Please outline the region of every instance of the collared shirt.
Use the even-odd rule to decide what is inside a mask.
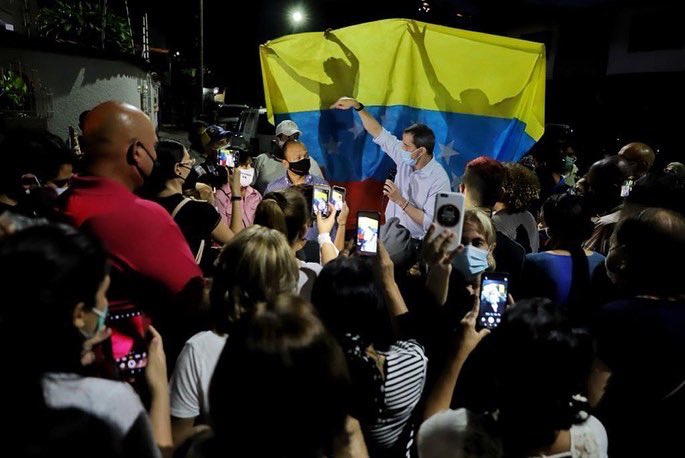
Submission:
[[[257,207],[262,200],[262,197],[258,191],[250,186],[245,188],[245,194],[240,203],[241,207],[241,216],[243,227],[246,228],[252,225]],[[226,184],[216,190],[215,195],[215,199],[216,207],[222,219],[230,229],[231,224],[232,210],[232,202],[231,200],[232,192],[230,188],[230,184]]]
[[[196,278],[202,279],[202,274],[180,229],[166,210],[157,203],[140,198],[116,181],[102,177],[88,176],[86,177],[74,177],[64,211],[77,227],[84,225],[100,240],[111,257],[145,278],[162,285],[173,294],[180,293],[189,282]]]
[[[391,201],[387,205],[385,213],[386,221],[393,217],[397,217],[400,224],[409,230],[412,238],[422,239],[433,221],[436,196],[439,192],[450,192],[451,188],[448,175],[442,166],[434,158],[420,170],[406,164],[402,161],[403,145],[401,141],[384,129],[373,141],[397,164],[397,172],[394,182],[403,197],[407,199],[410,204],[424,212],[423,224],[417,224],[400,206]]]
[[[293,185],[286,171],[286,174],[277,179],[273,181],[267,186],[265,194],[270,192],[283,190],[293,186]],[[310,185],[328,185],[328,182],[324,178],[311,174],[305,176],[305,184]]]
[[[276,158],[273,154],[267,153],[262,153],[255,158],[253,166],[255,170],[255,178],[253,186],[259,193],[264,194],[268,185],[282,176],[286,172],[281,159]],[[310,174],[320,177],[324,176],[318,164],[314,158],[310,158],[311,160]]]

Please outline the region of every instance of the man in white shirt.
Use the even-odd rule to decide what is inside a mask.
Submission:
[[[397,164],[397,173],[394,181],[386,180],[383,193],[390,199],[385,212],[386,221],[393,217],[397,217],[400,224],[409,230],[413,239],[422,239],[432,223],[436,196],[440,192],[451,192],[449,179],[445,170],[433,157],[435,138],[433,131],[427,126],[422,124],[415,124],[404,130],[401,141],[384,129],[373,116],[364,109],[364,105],[352,98],[342,97],[331,107],[343,110],[354,108],[358,113],[365,129],[373,136],[373,140]]]

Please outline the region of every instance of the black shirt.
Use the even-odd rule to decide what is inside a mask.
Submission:
[[[174,218],[190,247],[192,254],[196,256],[200,247],[201,241],[205,241],[204,253],[209,253],[212,242],[212,232],[221,221],[221,217],[217,210],[208,202],[204,201],[190,199],[178,212]],[[170,215],[185,197],[181,194],[176,194],[166,197],[157,197],[154,200],[166,209]],[[205,272],[206,262],[212,263],[203,255],[200,265]]]

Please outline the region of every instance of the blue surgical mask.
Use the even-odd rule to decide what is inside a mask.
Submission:
[[[563,174],[565,175],[570,174],[573,170],[574,164],[576,160],[575,157],[571,156],[565,156],[563,159],[562,165],[563,169]]]
[[[93,334],[95,334],[99,331],[105,326],[105,322],[108,315],[108,308],[107,308],[103,311],[101,311],[94,307],[92,310],[92,312],[99,316],[98,320],[97,325]]]
[[[415,167],[418,158],[414,159],[412,156],[413,152],[403,151],[401,153],[401,160],[407,165],[411,167]]]
[[[466,245],[463,252],[455,257],[452,263],[453,267],[461,272],[467,280],[471,280],[489,267],[488,260],[489,251],[478,248],[471,245]]]

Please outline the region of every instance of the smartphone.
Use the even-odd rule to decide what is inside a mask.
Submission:
[[[506,308],[508,293],[508,282],[509,274],[502,272],[484,272],[481,277],[480,296],[480,309],[476,324],[477,328],[481,328],[493,329],[499,325],[503,314]]]
[[[235,168],[235,153],[233,150],[225,149],[220,149],[217,153],[217,158],[219,165],[225,166],[231,168]]]
[[[331,203],[333,203],[335,207],[336,212],[340,212],[343,208],[345,199],[346,191],[344,187],[337,186],[333,186],[332,190],[331,199]]]
[[[461,242],[464,216],[464,194],[453,192],[443,192],[437,194],[435,203],[434,218],[434,222],[436,225],[436,229],[432,235],[431,240],[435,238],[446,230],[453,233],[455,235],[448,247],[450,251],[455,250]]]
[[[362,255],[371,256],[377,255],[379,233],[380,221],[380,215],[378,212],[362,211],[357,212],[357,229],[356,244],[358,252]]]
[[[148,345],[147,336],[150,323],[150,319],[134,306],[110,307],[106,325],[113,331],[110,339],[112,355],[117,375],[123,380],[132,381],[143,373],[148,363]]]
[[[329,209],[328,204],[330,199],[331,191],[331,187],[324,185],[315,185],[313,189],[312,202],[312,212],[314,216],[320,214],[324,217],[329,217]]]

